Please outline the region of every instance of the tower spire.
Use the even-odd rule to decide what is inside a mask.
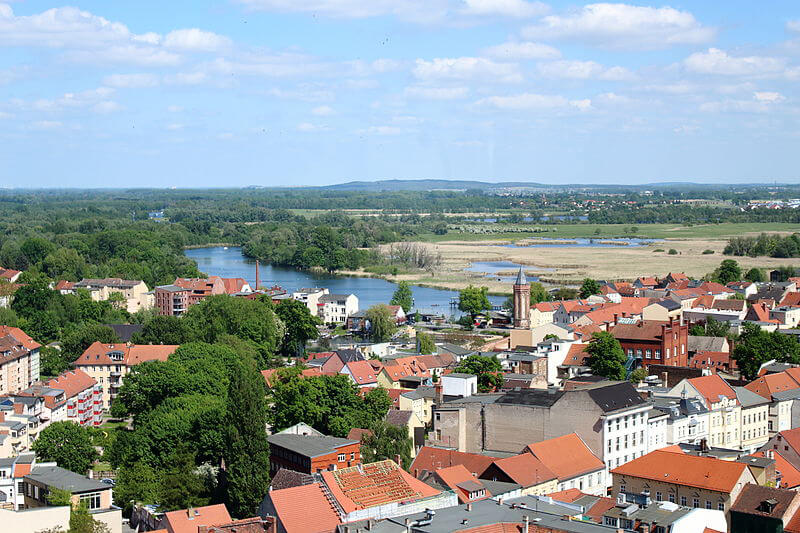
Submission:
[[[522,266],[520,266],[516,280],[514,284],[517,285],[528,285],[527,280]]]

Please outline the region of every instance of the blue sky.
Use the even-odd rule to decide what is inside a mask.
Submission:
[[[676,180],[731,183],[800,182],[800,3],[790,0],[621,4],[515,0],[266,0],[74,1],[68,4],[27,0],[0,2],[0,187],[295,186],[394,178],[425,178],[533,181],[549,183],[639,183]]]

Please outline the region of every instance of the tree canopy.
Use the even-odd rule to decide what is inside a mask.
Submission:
[[[624,380],[626,376],[625,364],[627,359],[623,350],[618,340],[609,332],[602,331],[593,333],[592,339],[586,349],[590,356],[589,361],[590,368],[595,375],[602,376],[614,380]]]
[[[739,281],[742,277],[742,272],[738,262],[732,259],[726,259],[721,262],[720,266],[716,269],[712,275],[712,279],[717,282],[723,284]]]
[[[397,330],[397,327],[394,315],[387,305],[379,304],[369,308],[366,312],[365,317],[369,324],[369,333],[372,340],[377,343],[389,341]]]
[[[491,309],[491,304],[488,298],[488,287],[477,287],[470,285],[460,291],[458,307],[460,311],[467,313],[473,317],[487,310]]]
[[[732,354],[743,377],[748,380],[752,380],[756,378],[761,365],[771,360],[779,362],[796,364],[800,362],[800,344],[793,336],[783,334],[777,331],[769,332],[760,328],[757,324],[746,322],[742,326],[743,330]]]
[[[302,302],[292,299],[286,299],[276,306],[275,311],[277,315],[282,321],[285,326],[285,332],[282,344],[282,351],[287,355],[300,356],[304,354],[307,341],[315,339],[319,336],[316,326],[322,323],[319,318],[311,314],[307,306]]]
[[[478,380],[478,390],[481,392],[490,392],[494,390],[503,383],[502,367],[497,357],[477,355],[471,355],[462,360],[454,370],[454,372],[470,374],[477,376]]]
[[[595,295],[600,293],[600,287],[599,283],[595,280],[590,278],[585,278],[581,286],[580,291],[580,298],[587,298],[590,296]]]
[[[409,313],[409,312],[413,306],[413,296],[411,288],[407,281],[399,281],[391,299],[391,305],[398,305],[403,308],[405,313]]]
[[[32,451],[36,452],[38,459],[42,461],[55,461],[61,467],[84,476],[98,455],[92,443],[91,437],[88,429],[69,421],[61,421],[52,423],[40,432],[38,437],[31,447]]]

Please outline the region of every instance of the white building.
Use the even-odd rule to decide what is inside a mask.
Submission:
[[[648,415],[647,444],[647,453],[654,450],[662,448],[668,445],[667,441],[667,437],[669,421],[669,416],[666,412],[656,409],[651,409]]]
[[[471,374],[455,373],[441,375],[442,392],[443,396],[462,397],[467,397],[471,396],[477,392],[477,376]]]
[[[302,302],[306,305],[312,315],[317,316],[319,299],[323,296],[329,294],[329,290],[326,288],[301,288],[299,291],[292,293],[292,298]]]
[[[604,457],[608,471],[646,454],[648,450],[647,434],[649,413],[651,406],[646,402],[641,405],[625,409],[620,412],[611,411],[606,414],[603,427]]]
[[[353,294],[343,295],[345,294],[325,294],[319,297],[317,304],[317,315],[325,324],[336,323],[345,323],[350,315],[357,313],[359,309],[358,297]]]

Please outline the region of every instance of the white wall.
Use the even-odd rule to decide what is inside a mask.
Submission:
[[[477,392],[477,376],[472,376],[468,378],[454,377],[450,377],[446,375],[441,376],[442,390],[443,395],[468,397]]]

